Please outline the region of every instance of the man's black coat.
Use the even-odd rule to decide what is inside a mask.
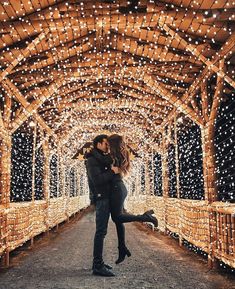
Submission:
[[[101,150],[95,149],[94,148],[91,152],[86,155],[86,163],[85,161],[87,171],[89,188],[90,190],[90,198],[91,204],[94,204],[98,199],[107,198],[108,198],[110,193],[111,187],[111,182],[115,175],[115,174],[111,169],[112,160],[109,154],[104,154]]]

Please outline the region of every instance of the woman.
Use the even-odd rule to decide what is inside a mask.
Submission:
[[[135,215],[124,213],[124,202],[127,195],[127,190],[122,177],[128,173],[130,168],[130,163],[129,152],[125,143],[122,136],[116,134],[112,134],[108,139],[110,150],[110,154],[113,160],[113,166],[120,168],[120,174],[116,174],[112,182],[111,194],[110,198],[111,212],[111,216],[116,225],[118,237],[118,244],[119,256],[117,260],[116,259],[116,264],[120,263],[124,260],[126,256],[131,256],[130,252],[127,248],[125,244],[125,228],[123,224],[124,223],[137,221],[142,222],[152,222],[157,228],[158,224],[157,220],[152,214],[154,213],[153,210],[148,211],[141,215]]]

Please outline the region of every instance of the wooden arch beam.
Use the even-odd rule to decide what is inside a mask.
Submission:
[[[131,14],[125,15],[120,14],[104,15],[98,15],[95,17],[91,16],[83,17],[79,19],[67,17],[62,19],[56,19],[56,25],[53,20],[53,22],[45,21],[45,19],[31,19],[26,22],[25,20],[24,25],[25,29],[34,27],[37,32],[42,32],[44,28],[49,28],[52,30],[56,30],[73,29],[80,30],[81,28],[85,28],[91,30],[96,29],[98,22],[103,27],[107,26],[111,29],[121,28],[125,28],[128,22],[133,28],[146,27],[154,27],[159,18],[159,14],[155,13],[138,13],[138,15],[129,15]],[[22,21],[8,21],[1,26],[6,32],[11,32],[12,27],[19,27],[22,25]]]
[[[151,90],[152,90],[154,94],[160,95],[161,97],[165,99],[171,104],[178,109],[179,109],[187,115],[194,121],[200,125],[202,125],[203,121],[201,117],[197,115],[196,114],[192,108],[191,108],[180,99],[175,96],[169,91],[161,84],[154,80],[152,76],[148,75],[144,70],[140,71],[138,71],[138,69],[131,67],[133,68],[127,68],[127,71],[129,71],[131,77],[135,79],[136,81],[140,79],[142,79],[149,88]]]
[[[13,121],[12,126],[12,132],[13,132],[25,121],[34,113],[35,113],[40,106],[56,92],[59,88],[61,86],[65,83],[66,83],[66,79],[63,75],[63,77],[61,77],[56,80],[46,88],[42,90],[38,93],[37,92],[34,98],[36,99],[28,106],[27,110],[27,114],[24,112],[23,112]]]
[[[181,98],[184,103],[188,103],[193,95],[195,91],[201,87],[201,83],[212,73],[209,69],[207,65],[204,69],[191,85]],[[214,63],[215,63],[219,62],[225,58],[228,53],[234,49],[235,42],[234,39],[234,35],[233,33],[230,37],[222,47],[216,57],[214,57],[213,62]],[[165,126],[168,120],[170,120],[174,117],[176,110],[176,108],[172,110],[167,119],[163,121],[162,126]]]
[[[114,85],[117,84],[123,86],[129,90],[121,90],[119,86],[119,88],[115,87],[115,89],[119,89],[121,94],[130,96],[130,97],[144,101],[149,105],[153,107],[151,108],[157,107],[161,109],[165,106],[167,105],[172,106],[167,101],[153,94],[152,95],[153,91],[149,90],[144,87],[142,87],[132,81],[129,82],[127,81],[115,79],[114,84]],[[58,94],[61,96],[64,96],[62,100],[54,107],[61,108],[62,108],[72,101],[77,100],[77,99],[97,97],[97,93],[92,93],[94,94],[89,93],[89,89],[85,90],[86,91],[81,91],[84,87],[91,86],[91,85],[96,83],[96,81],[89,81],[88,79],[88,81],[83,84],[85,85],[80,85],[74,88],[74,87],[71,88],[66,91],[68,92],[61,93],[59,90]],[[103,95],[108,94],[104,90]],[[143,91],[146,93],[141,95],[141,91]],[[109,86],[110,90],[114,86]],[[102,87],[99,88],[102,89]]]
[[[79,126],[80,125],[82,124],[77,124],[79,125],[73,126],[75,127],[68,133],[64,136],[63,135],[60,139],[60,145],[63,145],[67,143],[68,141],[72,136],[73,135],[77,132],[78,129],[79,131]],[[84,114],[90,112],[92,110],[94,110],[94,108],[84,111],[79,112],[79,114],[83,115],[84,117]],[[139,110],[134,111],[139,115],[142,115]],[[104,111],[106,109],[105,105],[104,107],[99,110]],[[122,111],[119,112],[123,113]]]
[[[132,68],[132,77],[137,80],[142,79],[147,86],[155,93],[165,99],[171,104],[179,110],[180,110],[185,114],[189,116],[193,121],[202,126],[203,122],[203,121],[201,117],[197,115],[196,115],[195,111],[186,104],[180,99],[174,95],[168,90],[160,83],[153,78],[152,76],[147,74],[145,70],[138,71],[138,69],[134,68]]]
[[[197,57],[201,62],[207,65],[208,69],[214,71],[220,77],[224,78],[225,81],[233,87],[235,88],[235,81],[225,74],[223,70],[222,70],[210,60],[203,56],[203,55],[194,45],[190,44],[185,40],[176,32],[170,28],[167,24],[164,23],[164,21],[159,19],[158,26],[164,29],[171,37],[175,39],[180,43],[184,45],[186,50],[190,51],[193,55]],[[234,31],[230,38],[230,41],[233,42],[233,48],[235,45],[235,33]]]
[[[58,79],[51,84],[48,88],[43,90],[35,97],[36,99],[31,103],[27,106],[27,111],[25,112],[26,111],[21,112],[17,118],[12,122],[12,129],[11,131],[12,133],[19,128],[20,125],[25,121],[33,114],[34,114],[41,105],[57,91],[59,87],[63,84],[65,80],[62,78],[60,79]]]
[[[92,102],[88,100],[86,101],[82,100],[75,103],[63,104],[64,105],[58,107],[58,109],[68,108],[72,108],[77,110],[76,111],[82,110],[85,105],[86,108],[88,104],[92,107],[97,108],[98,111],[101,107],[103,110],[106,106],[107,109],[126,108],[133,110],[137,107],[139,106],[147,110],[152,110],[152,113],[149,113],[155,116],[159,114],[159,112],[162,112],[162,107],[160,106],[155,106],[151,100],[147,102],[146,100],[134,99],[130,103],[130,101],[124,98],[116,99],[111,99],[109,98],[108,100],[97,103],[96,101],[92,101]]]
[[[39,34],[39,36],[32,41],[25,49],[21,51],[11,64],[3,71],[0,74],[0,83],[13,69],[13,68],[19,64],[21,60],[28,57],[33,49],[35,49],[36,44],[37,45],[45,38],[49,31],[48,29],[45,29],[45,31]]]
[[[97,110],[98,111],[99,109],[112,108],[116,109],[121,107],[124,108],[126,107],[131,110],[134,110],[134,108],[139,106],[146,110],[150,109],[152,110],[150,114],[148,115],[155,118],[158,117],[162,118],[165,117],[165,114],[161,107],[157,106],[158,107],[150,106],[152,105],[152,101],[151,100],[148,102],[137,99],[133,100],[133,104],[130,105],[132,106],[128,106],[128,103],[126,99],[121,99],[117,100],[113,99],[108,99],[108,100],[98,103]],[[90,105],[92,104],[94,108],[95,108],[97,104],[94,100],[92,103],[90,101],[86,101],[82,100],[82,101],[75,103],[64,104],[63,106],[59,107],[59,109],[67,108],[71,108],[73,109],[72,113],[75,111],[79,111],[80,107],[82,111],[84,106]],[[70,116],[68,113],[68,116],[64,118],[63,123],[62,121],[58,127],[57,125],[57,129],[62,126],[66,126],[68,122]]]
[[[169,102],[164,99],[165,98],[160,97],[153,92],[153,90],[145,86],[145,87],[140,86],[137,82],[132,80],[128,81],[124,79],[115,79],[115,83],[117,83],[121,85],[125,86],[131,89],[138,90],[136,91],[142,92],[142,90],[145,94],[142,95],[148,98],[148,99],[155,100],[157,104],[162,105],[169,105]],[[125,93],[125,90],[122,92]]]
[[[28,108],[30,105],[30,104],[24,97],[15,85],[7,78],[5,78],[2,82],[2,86],[11,96],[16,98],[24,108],[26,112],[28,112]],[[52,129],[47,125],[43,119],[37,112],[33,112],[33,114],[32,114],[35,119],[48,134],[53,136],[56,137],[56,136]],[[14,131],[15,130],[12,130],[12,134]]]
[[[2,113],[0,109],[0,130],[3,132],[5,132],[5,126],[3,120]]]
[[[82,42],[81,45],[72,47],[65,50],[66,43],[63,44],[65,45],[59,45],[56,49],[56,56],[54,56],[51,52],[47,54],[48,58],[49,59],[39,61],[35,64],[20,67],[20,70],[25,71],[40,69],[50,66],[54,65],[58,62],[62,62],[80,54],[80,55],[85,52],[90,50],[92,46],[93,48],[94,42],[94,35],[92,34],[88,34],[90,35],[85,35],[79,38]],[[90,42],[86,43],[88,42],[86,40],[87,36]],[[91,44],[93,45],[89,45],[89,44]],[[43,50],[42,53],[44,52]]]

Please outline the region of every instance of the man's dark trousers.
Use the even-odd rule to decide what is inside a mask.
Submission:
[[[110,214],[110,210],[109,199],[105,198],[104,199],[100,199],[96,201],[96,231],[94,239],[94,246],[93,257],[94,257],[93,261],[93,265],[97,268],[101,267],[104,264],[102,256],[103,256],[103,249],[104,239],[107,233],[108,223]]]

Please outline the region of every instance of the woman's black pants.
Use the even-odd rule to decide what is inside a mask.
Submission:
[[[143,215],[136,215],[128,214],[124,212],[124,202],[127,195],[127,189],[123,181],[122,180],[118,180],[113,183],[111,191],[110,202],[111,215],[112,219],[115,223],[118,237],[118,244],[119,248],[124,247],[125,245],[125,228],[123,224],[124,223],[139,221],[145,221]]]

